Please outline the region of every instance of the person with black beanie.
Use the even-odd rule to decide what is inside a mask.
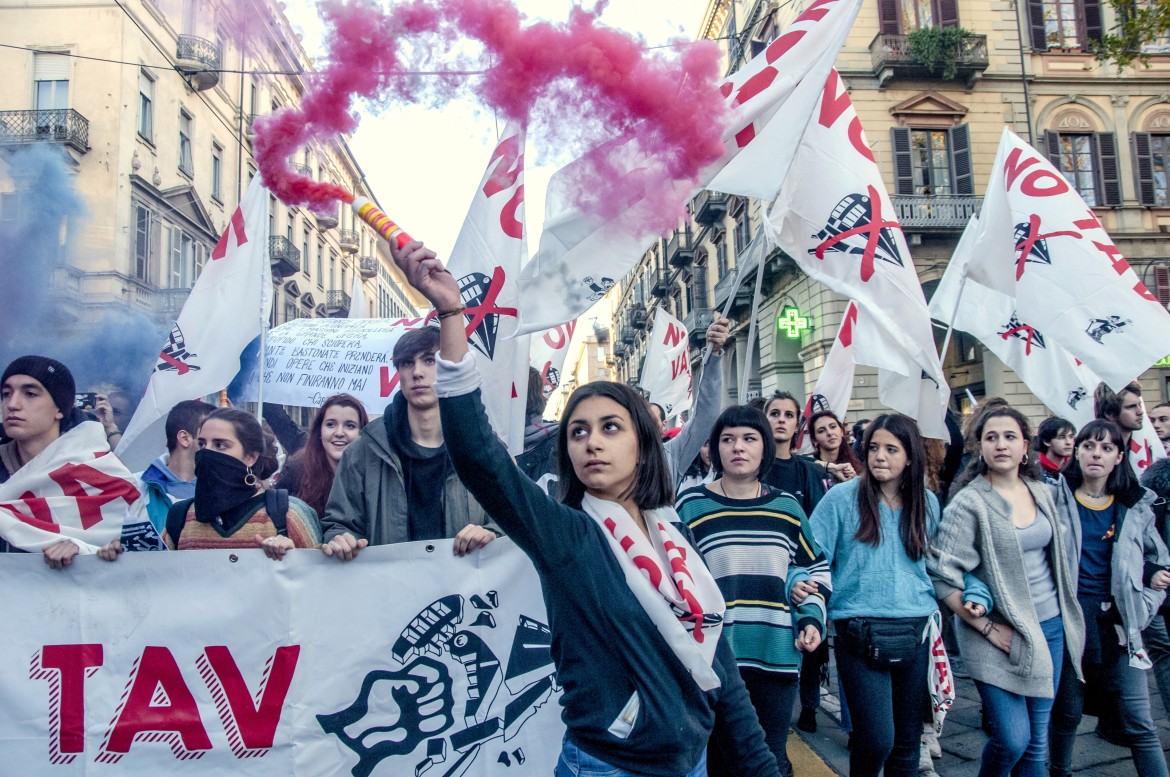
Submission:
[[[0,444],[0,483],[5,483],[15,473],[43,451],[63,434],[86,419],[75,406],[75,381],[69,369],[60,362],[40,355],[27,355],[18,358],[9,364],[0,378],[0,412],[3,428],[3,440]],[[66,567],[80,550],[76,544],[66,539],[44,548],[46,563],[55,568]],[[0,538],[0,552],[15,552],[8,542]]]

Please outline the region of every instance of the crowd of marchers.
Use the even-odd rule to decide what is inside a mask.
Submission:
[[[725,409],[720,360],[731,322],[718,317],[706,333],[707,351],[690,418],[680,429],[668,429],[664,411],[624,384],[597,381],[576,388],[558,421],[545,421],[543,384],[532,370],[523,453],[513,460],[489,425],[467,340],[458,286],[429,250],[415,242],[394,253],[408,280],[435,308],[439,325],[408,332],[392,349],[400,389],[375,420],[355,397],[340,393],[323,402],[306,433],[276,406],[264,406],[265,424],[249,413],[196,400],[178,403],[166,417],[166,449],[137,479],[146,502],[142,521],[96,551],[109,562],[125,551],[258,548],[277,561],[294,548],[315,549],[343,563],[355,563],[368,545],[451,539],[455,555],[467,555],[505,534],[531,559],[543,585],[566,730],[555,775],[792,775],[786,747],[790,725],[813,732],[832,649],[838,678],[842,726],[849,730],[850,775],[900,777],[931,771],[938,752],[937,700],[930,694],[936,637],[945,643],[951,664],[975,680],[987,735],[979,775],[1067,776],[1082,714],[1097,716],[1099,735],[1129,747],[1140,777],[1167,777],[1167,765],[1151,712],[1147,671],[1170,707],[1170,642],[1163,605],[1170,579],[1167,539],[1170,458],[1133,467],[1130,438],[1144,423],[1140,386],[1095,391],[1096,419],[1080,428],[1058,417],[1034,424],[1002,399],[986,399],[962,421],[948,414],[949,441],[923,439],[914,420],[893,412],[853,423],[827,409],[803,417],[801,399],[787,392]],[[112,446],[122,430],[107,393],[78,394],[67,365],[32,354],[9,363],[0,380],[0,485],[85,424],[98,424]],[[84,548],[66,538],[40,549],[50,567],[67,568]],[[1170,404],[1149,410],[1159,438],[1170,446]],[[21,550],[0,537],[3,551]]]

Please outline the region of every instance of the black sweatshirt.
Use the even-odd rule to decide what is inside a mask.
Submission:
[[[586,752],[618,768],[644,775],[679,777],[693,770],[710,738],[717,742],[742,777],[778,777],[778,771],[726,640],[719,641],[714,667],[722,686],[709,692],[702,691],[664,640],[627,585],[624,574],[599,526],[586,512],[557,503],[520,472],[489,425],[478,390],[465,395],[439,399],[444,437],[459,478],[485,510],[532,560],[541,580],[552,636],[551,653],[563,691],[562,714],[569,740]],[[607,731],[636,689],[642,705],[628,739],[616,737]]]

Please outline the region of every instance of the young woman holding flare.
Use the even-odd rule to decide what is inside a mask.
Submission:
[[[723,597],[696,550],[677,527],[679,519],[672,506],[673,486],[650,407],[626,385],[606,382],[587,383],[571,395],[557,434],[560,503],[520,472],[490,428],[480,396],[479,377],[468,349],[458,284],[431,252],[416,242],[392,251],[409,282],[435,306],[441,330],[437,388],[444,434],[456,471],[476,499],[532,560],[541,579],[552,636],[551,651],[563,691],[562,716],[567,729],[555,774],[560,777],[600,774],[623,776],[706,777],[706,742],[712,737],[734,755],[737,775],[777,777],[777,770],[727,642],[721,638]]]

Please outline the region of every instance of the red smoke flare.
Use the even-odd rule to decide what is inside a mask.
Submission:
[[[557,131],[558,139],[592,146],[600,138],[633,137],[643,170],[622,180],[599,153],[592,174],[578,178],[584,206],[608,216],[644,194],[673,197],[676,201],[655,203],[654,212],[664,215],[664,228],[682,209],[677,193],[668,195],[672,181],[697,182],[701,169],[721,158],[726,106],[717,86],[719,53],[710,41],[682,46],[673,54],[648,52],[640,39],[597,23],[603,4],[591,12],[576,7],[565,24],[524,24],[525,17],[507,0],[418,0],[394,5],[387,13],[368,0],[325,0],[318,6],[329,29],[327,66],[309,79],[309,87],[298,108],[285,109],[257,121],[254,148],[265,184],[285,203],[323,210],[339,199],[353,199],[345,190],[293,174],[287,159],[312,139],[324,140],[356,129],[355,97],[378,103],[409,103],[424,98],[443,103],[462,87],[507,118],[525,122],[535,119]],[[444,61],[442,52],[467,52],[469,40],[483,44],[478,66],[489,71],[458,83],[444,79],[423,89],[416,78],[402,73],[413,68],[412,51],[424,52],[430,70],[467,65],[467,55],[450,54]]]

